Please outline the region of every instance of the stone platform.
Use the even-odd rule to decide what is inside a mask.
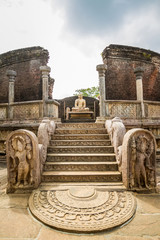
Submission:
[[[85,233],[107,230],[123,224],[132,218],[136,210],[136,203],[134,198],[130,192],[124,191],[109,191],[105,189],[107,188],[101,186],[97,187],[91,186],[61,186],[61,187],[49,190],[38,190],[34,191],[30,197],[29,202],[29,207],[32,213],[37,219],[46,224],[54,228],[60,229],[73,232],[87,232]]]
[[[68,119],[71,119],[69,120],[74,119],[93,119],[94,117],[94,112],[92,111],[72,111],[68,112]]]

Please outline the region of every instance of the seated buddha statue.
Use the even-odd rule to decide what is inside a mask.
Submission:
[[[72,111],[89,111],[89,108],[86,107],[86,100],[84,99],[83,98],[82,94],[79,94],[78,97],[79,98],[75,100],[75,105],[72,109]]]

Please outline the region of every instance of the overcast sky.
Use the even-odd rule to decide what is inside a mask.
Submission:
[[[0,20],[1,24],[0,31],[0,54],[12,50],[26,47],[39,46],[46,48],[50,54],[50,59],[48,65],[52,68],[51,75],[56,80],[52,97],[58,99],[73,95],[76,89],[82,88],[86,88],[98,85],[98,74],[96,71],[96,65],[102,63],[101,54],[104,48],[110,44],[118,44],[129,45],[149,49],[160,53],[160,0],[0,0]]]

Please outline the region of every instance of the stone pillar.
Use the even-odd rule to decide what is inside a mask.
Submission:
[[[136,67],[138,68],[135,68],[134,72],[136,76],[136,86],[137,100],[139,101],[143,101],[143,87],[142,78],[144,71],[144,69],[140,67]]]
[[[14,94],[15,96],[14,91],[15,77],[17,76],[16,71],[10,70],[9,69],[6,73],[7,77],[8,75],[9,81],[9,87],[8,102],[9,105],[8,110],[8,118],[12,119],[13,117],[13,109],[11,105],[9,104],[12,104],[14,101]]]
[[[107,65],[103,64],[99,64],[101,65],[97,65],[96,70],[98,71],[99,77],[99,83],[100,99],[100,118],[104,118],[105,116],[105,98],[106,100],[105,91],[105,73],[107,69]]]
[[[14,101],[14,87],[15,79],[16,75],[17,75],[15,71],[11,70],[8,70],[6,73],[7,77],[8,75],[9,81],[9,92],[8,101],[9,103],[13,103]]]
[[[48,77],[51,69],[49,68],[51,67],[46,66],[42,66],[41,65],[40,70],[42,73],[42,92],[43,108],[43,117],[47,117],[47,109],[46,102],[48,99]]]
[[[144,105],[143,100],[143,84],[142,79],[144,71],[145,70],[141,67],[136,67],[138,68],[135,68],[134,72],[136,76],[136,89],[137,97],[137,101],[141,101],[141,107],[142,117],[145,117]]]

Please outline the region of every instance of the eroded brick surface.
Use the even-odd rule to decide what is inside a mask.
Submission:
[[[136,82],[134,72],[134,68],[139,66],[144,68],[143,82],[144,100],[156,101],[160,101],[160,96],[159,92],[160,84],[160,74],[159,70],[160,64],[160,54],[149,50],[133,47],[117,45],[110,45],[104,49],[102,55],[104,63],[107,64],[108,68],[106,72],[106,99],[113,100],[136,100]]]
[[[8,78],[6,75],[6,71],[9,70],[13,70],[17,72],[17,75],[15,83],[15,102],[24,101],[38,100],[42,99],[42,86],[41,73],[39,69],[40,66],[45,65],[46,65],[48,61],[49,55],[48,51],[40,47],[30,47],[32,48],[27,48],[11,51],[0,55],[0,90],[1,88],[0,95],[0,102],[3,103],[8,102]]]

